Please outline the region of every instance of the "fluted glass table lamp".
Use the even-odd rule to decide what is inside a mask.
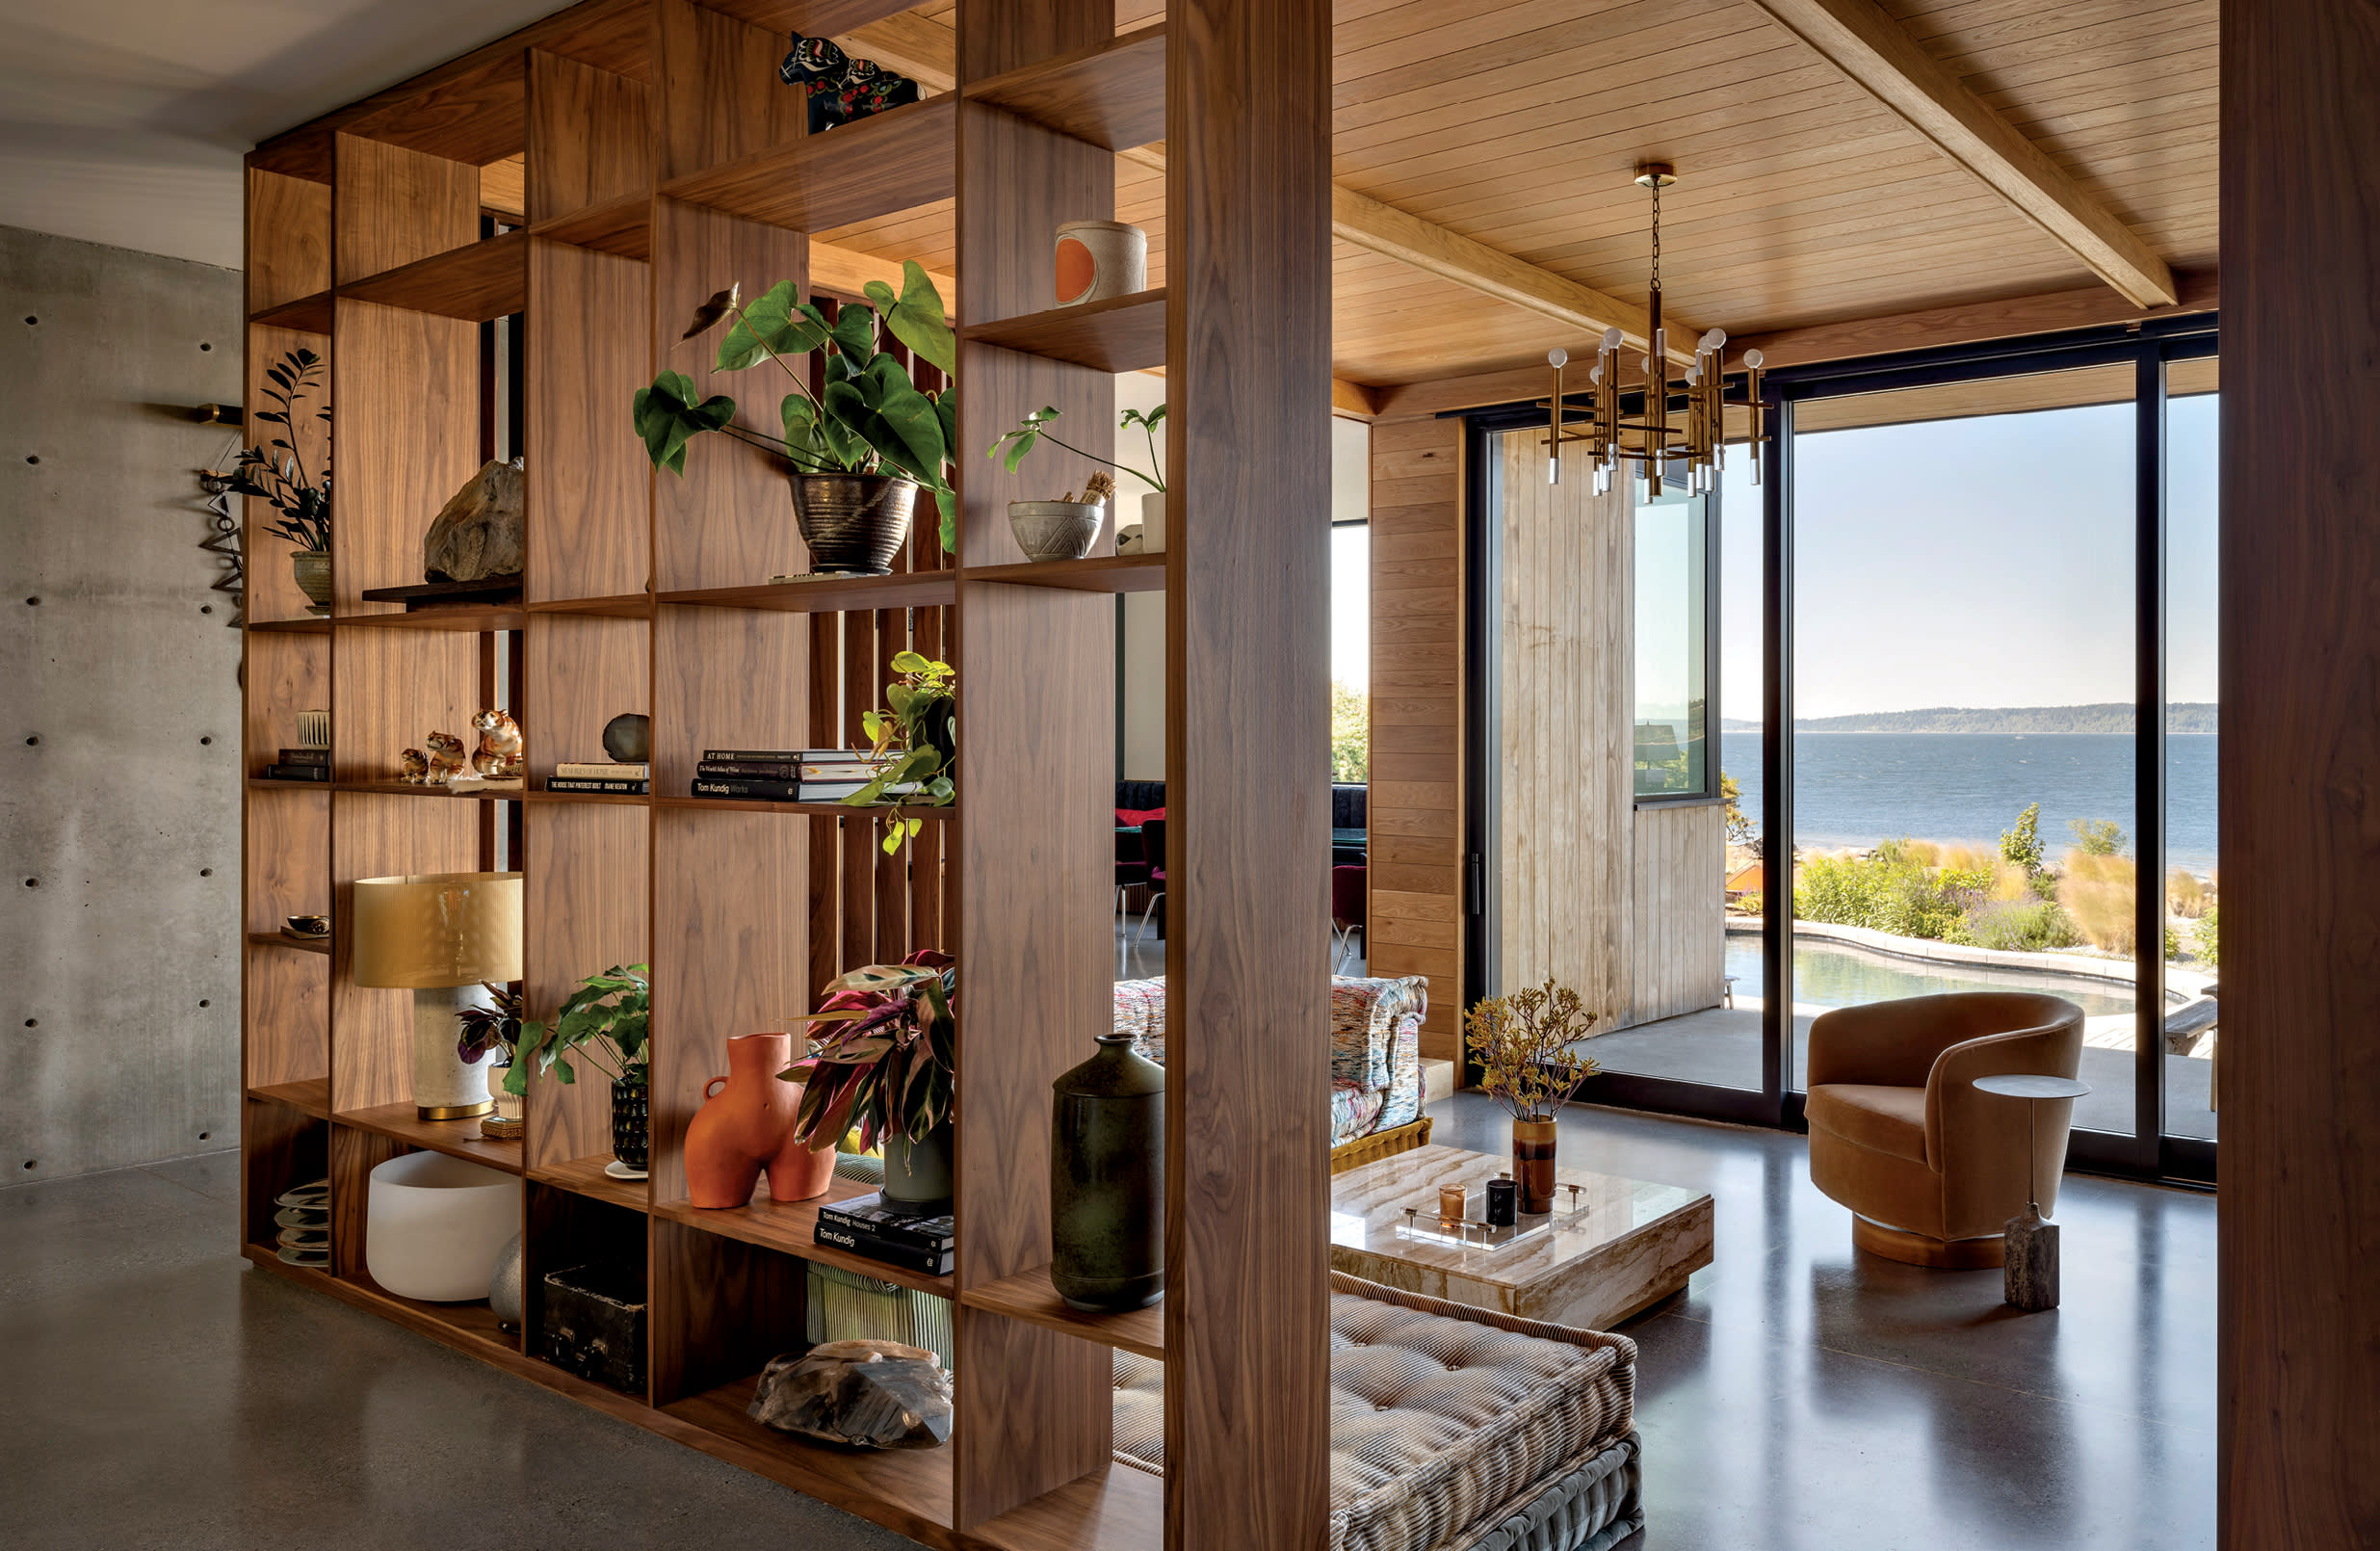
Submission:
[[[520,872],[431,874],[358,880],[353,887],[353,980],[358,986],[408,988],[413,992],[412,1087],[419,1118],[431,1120],[463,1118],[487,1114],[493,1107],[481,1066],[463,1062],[458,1050],[458,1012],[468,1007],[493,1005],[482,983],[501,984],[521,979],[523,885]]]

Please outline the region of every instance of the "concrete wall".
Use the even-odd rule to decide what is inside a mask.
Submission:
[[[233,433],[190,422],[183,410],[201,402],[238,402],[242,365],[241,276],[232,271],[0,226],[0,851],[7,858],[0,940],[0,1185],[70,1174],[233,1145],[239,1117],[239,642],[227,595],[210,591],[221,562],[198,546],[212,530],[193,472],[221,459]]]

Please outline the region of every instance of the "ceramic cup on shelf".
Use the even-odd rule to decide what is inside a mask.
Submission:
[[[1147,289],[1146,232],[1127,223],[1105,221],[1082,221],[1062,223],[1057,228],[1055,265],[1057,305],[1069,306],[1134,294]]]
[[[507,1241],[520,1230],[521,1179],[440,1153],[422,1151],[400,1155],[376,1166],[369,1176],[365,1239],[366,1268],[374,1281],[392,1295],[428,1301],[466,1301],[486,1298],[495,1265]]]

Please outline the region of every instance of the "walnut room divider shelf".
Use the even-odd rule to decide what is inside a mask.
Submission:
[[[332,419],[297,432],[308,461],[336,465],[332,604],[314,618],[251,500],[245,690],[243,1251],[257,1266],[938,1547],[1319,1546],[1326,1484],[1326,808],[1287,772],[1322,769],[1322,706],[1323,526],[1279,518],[1327,509],[1327,7],[1315,1],[1188,0],[1123,29],[1093,0],[958,0],[957,89],[817,137],[775,69],[789,30],[838,35],[900,12],[884,0],[592,0],[257,147],[247,166],[248,407],[283,351],[325,356]],[[684,477],[654,474],[629,423],[629,395],[665,366],[771,420],[762,378],[710,383],[708,342],[679,343],[684,319],[715,290],[809,277],[820,230],[955,203],[961,513],[957,554],[942,553],[928,506],[891,577],[772,585],[806,566],[780,467],[723,437],[693,449]],[[785,1025],[836,972],[926,946],[955,951],[961,971],[955,1272],[922,1277],[812,1245],[816,1202],[701,1211],[687,1202],[682,1139],[730,1036]],[[1167,593],[1173,811],[1167,1302],[1128,1317],[1070,1315],[1048,1289],[1049,1089],[1109,1021],[1114,593]],[[605,1086],[533,1082],[521,1140],[414,1118],[406,992],[355,985],[350,910],[355,879],[506,865],[525,875],[524,995],[545,1016],[583,974],[640,960],[653,966],[650,1180],[612,1179]],[[425,1148],[523,1176],[528,1279],[596,1257],[642,1263],[650,1301],[642,1392],[616,1392],[548,1364],[536,1297],[523,1333],[503,1332],[485,1303],[416,1303],[379,1288],[365,1267],[370,1169]],[[807,1262],[862,1272],[953,1302],[954,1439],[937,1451],[856,1455],[806,1445],[745,1415],[761,1366],[803,1340]],[[873,816],[831,805],[701,802],[685,795],[701,748],[846,746],[904,648],[954,661],[960,672],[960,800],[888,857]],[[1061,471],[1009,473],[980,454],[1030,408],[1058,405],[1084,446],[1111,451],[1114,371],[1164,365],[1169,374],[1172,553],[1028,565],[1004,514]],[[527,564],[520,602],[407,612],[366,591],[417,582],[428,521],[497,448],[497,374],[516,398],[527,474]],[[1050,311],[1055,225],[1113,216],[1113,153],[1162,138],[1171,146],[1167,286],[1089,309]],[[531,790],[457,796],[397,782],[397,754],[503,695],[525,728]],[[1110,1463],[1110,1347],[1167,1355],[1168,1480]],[[651,798],[542,792],[557,761],[593,757],[607,720],[627,710],[652,717]],[[274,1197],[327,1174],[333,1211],[327,1271],[276,1258]],[[330,781],[264,779],[304,708],[333,713]],[[483,221],[483,169],[524,159],[526,213]],[[831,249],[837,275],[898,270],[897,256]],[[327,943],[282,933],[297,913],[329,913]],[[486,342],[502,317],[520,334],[510,360]],[[1313,879],[1283,878],[1277,856],[1314,855]]]

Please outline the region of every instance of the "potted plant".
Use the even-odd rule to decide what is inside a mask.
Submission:
[[[1600,1070],[1599,1064],[1571,1047],[1597,1023],[1597,1015],[1584,1011],[1578,993],[1550,978],[1543,986],[1481,1000],[1466,1014],[1466,1046],[1481,1072],[1480,1087],[1513,1116],[1514,1177],[1520,1184],[1521,1211],[1539,1214],[1551,1211],[1556,1181],[1556,1116],[1581,1083]]]
[[[905,649],[894,655],[891,666],[899,677],[884,690],[887,706],[862,714],[862,729],[873,741],[872,755],[880,769],[875,780],[842,800],[847,805],[868,806],[890,802],[918,806],[947,806],[955,800],[955,669]],[[896,816],[888,820],[882,848],[887,854],[896,854],[902,842],[921,831],[923,820]]]
[[[739,371],[774,360],[795,389],[780,402],[781,437],[735,423],[736,401],[720,394],[696,402],[693,381],[667,369],[634,396],[634,422],[654,464],[683,475],[687,442],[713,431],[764,449],[788,463],[795,513],[816,571],[884,575],[906,537],[919,487],[933,491],[940,510],[942,547],[955,550],[956,502],[943,472],[956,424],[952,391],[920,392],[902,361],[880,346],[883,331],[947,374],[955,371],[955,344],[940,297],[921,266],[909,260],[899,298],[884,281],[867,282],[869,304],[846,303],[831,322],[816,305],[797,301],[793,281],[780,282],[746,305],[737,286],[708,299],[680,338],[691,340],[726,319],[734,320],[719,347],[715,370]],[[807,356],[819,355],[822,389],[812,392]]]
[[[569,1055],[583,1056],[611,1080],[613,1139],[616,1163],[606,1170],[617,1177],[641,1177],[647,1170],[649,1140],[649,966],[642,963],[614,967],[587,979],[563,1001],[554,1022],[532,1020],[521,1023],[515,1056],[505,1084],[507,1092],[525,1096],[529,1063],[534,1057],[539,1073],[555,1072],[565,1085],[578,1080]]]
[[[986,457],[1000,456],[1006,448],[1005,466],[1011,474],[1041,440],[1133,477],[1151,488],[1142,497],[1143,519],[1137,547],[1140,552],[1155,553],[1164,550],[1166,487],[1156,433],[1165,420],[1166,407],[1163,404],[1146,412],[1127,407],[1119,416],[1119,430],[1140,430],[1146,440],[1153,476],[1084,451],[1062,441],[1047,428],[1061,412],[1049,406],[1027,415],[1016,428],[1003,434],[987,451]],[[1010,503],[1010,521],[1029,556],[1033,553],[1017,509],[1041,506],[1047,503]],[[1128,535],[1118,527],[1118,553],[1132,552]],[[1108,491],[1115,489],[1112,479],[1108,482]]]
[[[491,1054],[496,1058],[484,1067],[489,1094],[495,1105],[493,1116],[482,1121],[483,1131],[489,1135],[509,1138],[522,1135],[524,1099],[507,1088],[521,1034],[522,997],[505,986],[483,982],[492,1005],[469,1007],[458,1011],[458,1055],[465,1065],[475,1066]]]
[[[318,614],[327,613],[331,597],[330,555],[330,475],[327,465],[318,475],[308,470],[296,444],[295,423],[307,400],[318,393],[325,363],[314,352],[301,348],[288,352],[269,370],[263,396],[276,407],[255,411],[255,420],[279,427],[268,449],[249,446],[239,454],[227,487],[266,500],[275,514],[270,528],[298,546],[292,556],[294,578]],[[327,423],[330,412],[327,403],[312,417]]]
[[[813,1148],[832,1145],[856,1126],[861,1151],[883,1145],[885,1198],[924,1208],[952,1197],[950,1125],[955,1065],[956,971],[954,957],[937,950],[920,950],[898,966],[875,965],[851,971],[827,986],[824,1006],[805,1019],[818,1033],[809,1051],[779,1075],[805,1084],[795,1135]]]

